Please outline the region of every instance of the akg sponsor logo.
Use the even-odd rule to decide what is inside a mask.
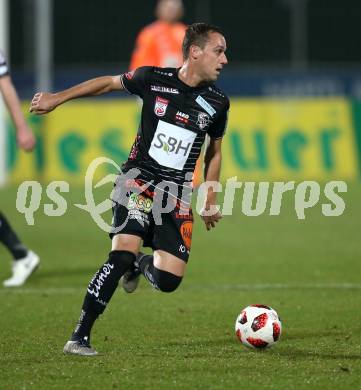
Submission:
[[[163,117],[165,114],[168,106],[169,100],[165,99],[161,97],[157,96],[154,108],[154,113],[159,117]]]
[[[184,113],[180,111],[178,111],[175,118],[176,120],[181,122],[187,124],[189,119],[189,114]]]
[[[177,138],[170,136],[169,136],[164,133],[159,132],[156,137],[156,141],[153,145],[156,149],[161,149],[169,155],[169,154],[174,153],[175,155],[182,154],[183,156],[187,156],[189,152],[192,145],[192,142],[183,143],[182,140],[178,140]]]
[[[174,94],[179,94],[179,93],[178,89],[174,88],[172,88],[161,86],[151,85],[151,90],[156,92],[160,92]]]

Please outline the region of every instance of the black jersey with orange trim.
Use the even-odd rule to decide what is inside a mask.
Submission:
[[[129,93],[138,95],[143,101],[141,119],[137,135],[128,159],[123,166],[124,171],[134,167],[138,168],[141,172],[141,178],[145,180],[169,181],[181,184],[190,180],[188,173],[193,174],[198,158],[207,133],[213,139],[222,138],[225,132],[229,107],[229,100],[222,91],[210,83],[195,87],[191,87],[182,82],[178,76],[179,69],[174,68],[140,67],[134,71],[121,75],[121,81],[124,87]]]

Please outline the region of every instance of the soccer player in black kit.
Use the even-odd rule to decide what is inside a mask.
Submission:
[[[128,292],[135,291],[141,273],[158,290],[168,292],[176,291],[184,274],[190,251],[193,217],[189,204],[179,194],[189,187],[194,168],[206,136],[210,139],[205,154],[204,181],[219,181],[221,162],[221,145],[226,126],[229,106],[229,99],[213,83],[227,63],[225,38],[218,27],[202,23],[195,23],[187,29],[183,44],[184,63],[180,69],[170,68],[142,67],[119,76],[106,76],[90,80],[59,93],[36,93],[31,103],[30,111],[39,114],[47,113],[69,100],[85,96],[93,96],[116,90],[124,90],[143,99],[142,115],[139,129],[128,159],[123,165],[120,178],[136,169],[137,174],[134,180],[121,180],[116,185],[114,194],[112,245],[108,258],[89,283],[79,320],[71,338],[64,347],[64,353],[90,356],[98,354],[90,345],[90,332],[95,321],[104,310],[122,278],[123,288]],[[202,217],[208,230],[214,227],[222,215],[215,209],[216,194],[210,186],[206,193]],[[162,206],[165,200],[175,203],[173,209],[161,215],[161,224],[157,220],[154,211],[156,203]],[[153,256],[142,254],[139,250],[142,245],[153,247]],[[126,201],[117,199],[118,188],[126,193]],[[163,199],[157,201],[161,193]]]

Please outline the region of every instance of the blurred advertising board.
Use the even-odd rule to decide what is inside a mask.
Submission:
[[[129,151],[136,134],[139,118],[139,104],[131,100],[112,100],[101,100],[70,102],[46,116],[29,115],[29,121],[37,122],[36,132],[38,136],[38,144],[34,154],[26,154],[22,152],[16,151],[13,133],[10,137],[10,153],[8,157],[11,181],[17,183],[23,180],[39,179],[46,182],[57,180],[64,180],[71,183],[82,184],[88,166],[95,157],[105,156],[120,164],[127,159]],[[100,178],[108,172],[98,172]]]
[[[292,99],[282,99],[259,98],[255,99],[233,99],[231,109],[223,157],[223,179],[237,175],[241,178],[261,180],[265,179],[302,180],[308,179],[325,180],[332,178],[354,179],[358,176],[357,165],[357,151],[351,107],[347,100],[342,98]]]
[[[321,98],[287,99],[256,98],[252,99],[232,98],[227,132],[223,142],[223,155],[222,180],[238,175],[238,180],[327,180],[332,178],[351,180],[359,177],[357,140],[361,142],[357,135],[355,121],[355,115],[361,116],[361,104],[352,103],[344,98]],[[43,181],[62,180],[82,185],[87,167],[94,158],[104,156],[111,158],[120,165],[127,157],[136,134],[139,120],[139,105],[135,100],[119,99],[71,102],[59,108],[47,116],[26,115],[38,138],[38,145],[34,153],[26,154],[16,150],[14,134],[9,123],[8,154],[9,177],[12,183],[33,179]],[[107,172],[99,172],[100,176]]]

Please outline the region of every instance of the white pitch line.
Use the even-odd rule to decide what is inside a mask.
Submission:
[[[323,289],[328,290],[332,289],[339,290],[357,290],[361,289],[361,283],[330,283],[302,284],[297,283],[293,284],[271,283],[269,284],[207,284],[199,285],[195,284],[184,286],[184,292],[195,290],[222,291],[239,290],[297,290],[295,289],[304,290],[314,290],[312,289],[321,290]],[[33,287],[25,288],[0,288],[0,294],[7,295],[15,294],[62,295],[81,294],[86,292],[86,286],[82,287],[55,287],[47,288],[41,287],[37,288]]]

